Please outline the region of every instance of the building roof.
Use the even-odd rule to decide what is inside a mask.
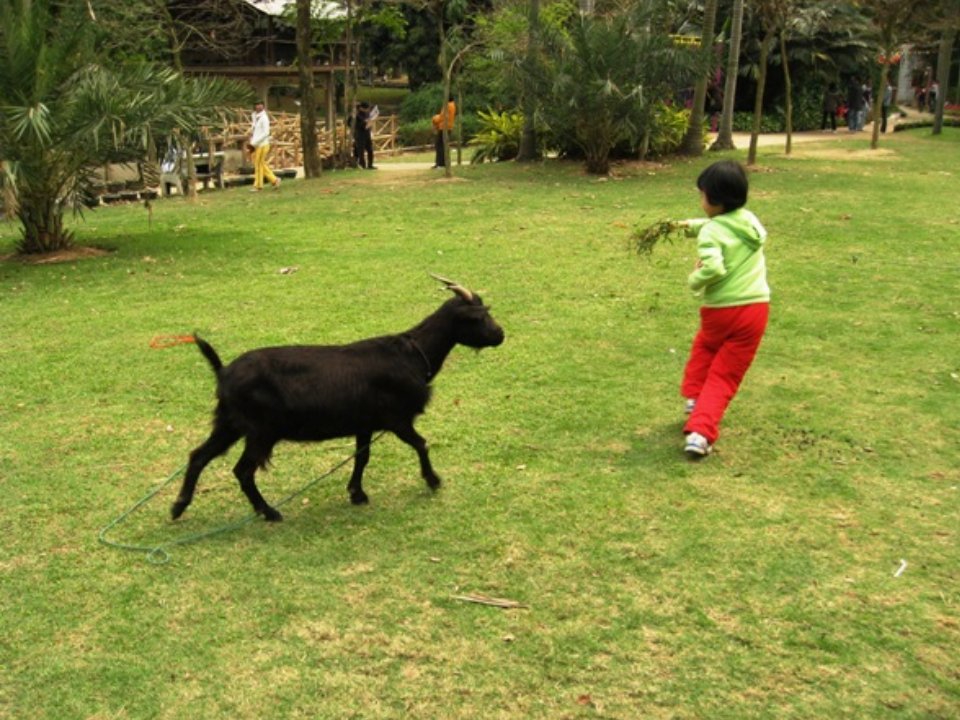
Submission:
[[[274,17],[278,17],[284,14],[287,8],[295,5],[297,0],[243,0],[249,5],[264,13]],[[336,18],[345,16],[345,10],[340,6],[333,2],[323,2],[319,3],[312,3],[314,18]]]

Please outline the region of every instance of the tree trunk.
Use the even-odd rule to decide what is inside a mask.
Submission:
[[[316,108],[313,67],[311,11],[311,0],[297,0],[296,8],[297,14],[296,40],[297,44],[299,87],[301,99],[300,112],[300,128],[305,178],[320,177],[322,168],[318,150]]]
[[[63,222],[63,207],[56,192],[42,193],[19,198],[20,204],[16,213],[22,225],[23,235],[18,244],[18,251],[23,254],[32,254],[50,252],[68,248],[72,245],[73,235],[65,230]]]
[[[739,71],[739,59],[742,31],[744,0],[734,0],[730,44],[727,64],[721,122],[717,137],[710,149],[714,151],[725,150],[736,150],[732,135],[737,78]]]
[[[785,88],[785,130],[786,134],[785,149],[785,155],[790,155],[792,150],[792,134],[793,130],[792,113],[793,108],[792,97],[792,82],[787,53],[786,32],[781,30],[780,41],[781,58],[784,76]]]
[[[871,149],[877,149],[880,135],[883,97],[888,79],[890,67],[887,63],[893,52],[893,48],[887,47],[880,52],[885,63],[879,65],[879,71],[870,80],[872,84],[872,106],[873,121],[871,135]]]
[[[704,64],[703,74],[695,83],[693,102],[688,128],[680,151],[685,154],[698,156],[702,154],[704,148],[703,133],[704,108],[709,80],[712,74],[714,59],[713,41],[714,37],[718,0],[706,0],[704,11],[704,18],[701,41],[701,57]]]
[[[4,215],[6,219],[11,220],[17,216],[19,202],[12,182],[10,179],[7,162],[0,160],[0,185],[2,183]]]
[[[535,72],[539,50],[539,0],[529,0],[529,11],[528,44],[525,62],[522,103],[524,116],[524,123],[517,156],[518,161],[533,161],[538,159],[538,151],[535,124],[535,118],[537,106],[537,86]]]
[[[942,133],[945,100],[948,91],[952,52],[957,33],[956,29],[952,28],[944,30],[940,40],[938,57],[937,78],[939,89],[936,102],[933,134],[938,135]]]
[[[758,139],[760,132],[763,108],[763,98],[767,73],[767,63],[770,49],[775,36],[774,30],[768,29],[762,41],[759,62],[759,75],[756,92],[753,123],[749,148],[747,164],[751,166],[756,164]]]
[[[352,69],[354,44],[353,37],[353,5],[352,0],[346,0],[346,56],[345,60],[346,64],[344,79],[344,106],[345,117],[355,117],[354,96],[354,82],[356,75]],[[343,166],[350,166],[353,160],[352,150],[355,139],[351,123],[345,123],[345,130],[346,141],[341,151],[340,162]]]

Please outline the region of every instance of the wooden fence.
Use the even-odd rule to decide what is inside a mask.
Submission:
[[[271,124],[271,167],[279,169],[301,167],[303,162],[300,115],[291,113],[268,113]],[[249,114],[238,111],[223,116],[218,127],[205,130],[203,151],[213,152],[231,149],[242,149],[250,135],[251,123]],[[323,124],[318,124],[317,140],[321,158],[332,158],[336,153],[334,149],[348,147],[347,157],[352,157],[352,141],[344,121],[338,121],[334,132]],[[398,121],[395,115],[377,117],[372,123],[372,135],[375,153],[388,155],[397,152]]]

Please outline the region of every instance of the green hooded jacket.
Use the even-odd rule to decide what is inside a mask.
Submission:
[[[743,208],[706,219],[688,220],[686,235],[697,237],[698,266],[688,277],[688,285],[694,292],[703,294],[703,305],[707,307],[730,307],[770,301],[770,292],[767,282],[763,246],[768,234],[755,215]]]

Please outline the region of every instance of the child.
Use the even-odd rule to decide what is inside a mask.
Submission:
[[[737,161],[725,160],[710,165],[698,176],[697,185],[707,218],[679,222],[689,236],[697,236],[698,262],[687,280],[691,289],[702,294],[701,321],[684,373],[681,390],[689,416],[684,426],[686,437],[684,449],[690,459],[699,459],[707,455],[718,438],[721,419],[753,360],[767,325],[770,293],[767,283],[763,247],[767,232],[753,213],[746,209],[748,182],[745,170]]]

